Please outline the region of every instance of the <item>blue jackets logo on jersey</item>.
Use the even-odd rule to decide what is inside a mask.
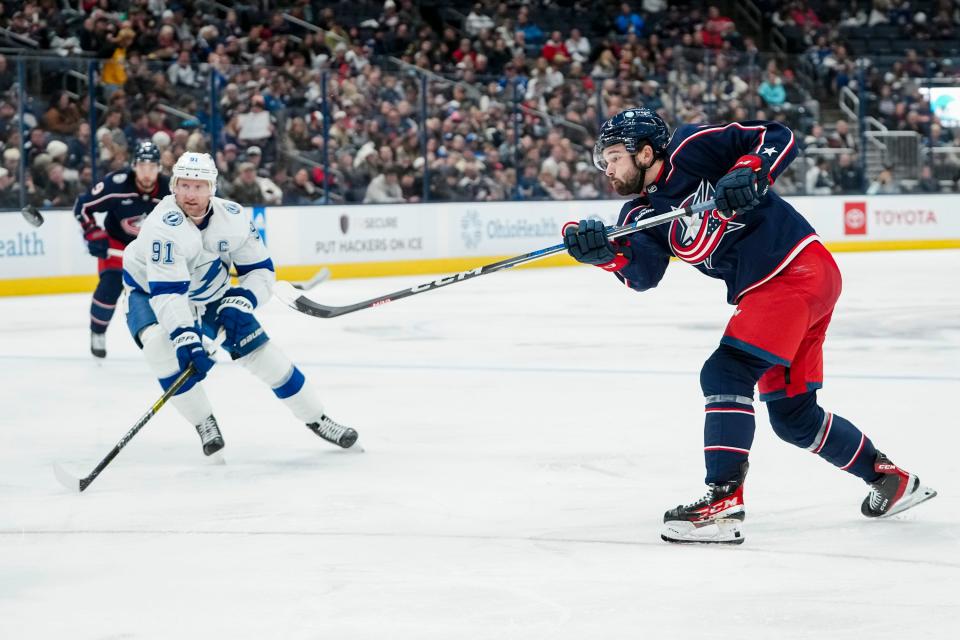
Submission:
[[[177,211],[173,211],[166,213],[163,217],[163,222],[170,226],[177,226],[183,222],[183,214]]]
[[[711,268],[710,259],[720,244],[725,234],[743,228],[743,224],[716,218],[711,210],[697,215],[677,219],[671,223],[669,235],[671,250],[679,259],[694,265],[705,263],[706,268]],[[705,178],[694,193],[686,197],[675,209],[683,208],[704,202],[712,198],[714,194],[714,187]]]

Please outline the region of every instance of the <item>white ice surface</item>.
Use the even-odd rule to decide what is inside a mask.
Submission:
[[[698,497],[702,488],[702,402],[697,375],[731,312],[721,284],[674,263],[659,290],[636,295],[597,269],[513,270],[331,320],[311,319],[272,301],[259,313],[266,329],[322,392],[332,417],[358,428],[365,454],[334,450],[297,423],[261,384],[229,360],[220,362],[205,383],[225,435],[227,465],[215,465],[202,456],[197,435],[169,406],[160,412],[82,496],[65,493],[50,467],[57,460],[79,476],[88,473],[160,394],[118,315],[108,335],[109,359],[98,364],[87,354],[87,295],[0,299],[0,638],[569,639],[646,638],[954,638],[960,621],[960,442],[956,408],[960,392],[960,251],[839,254],[846,285],[826,345],[827,382],[820,403],[862,426],[882,450],[941,492],[938,498],[889,521],[866,521],[858,512],[866,486],[814,456],[777,440],[760,408],[747,499],[746,543],[734,548],[672,546],[658,540],[662,510]],[[328,281],[310,294],[325,303],[345,304],[427,281],[429,277]]]

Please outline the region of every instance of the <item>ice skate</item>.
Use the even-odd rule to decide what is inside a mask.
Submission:
[[[744,462],[737,477],[721,484],[710,484],[706,493],[702,498],[690,504],[678,506],[664,513],[664,525],[661,532],[661,538],[665,541],[675,543],[741,544],[744,540],[742,525],[745,515],[743,499],[743,483],[749,464]]]
[[[316,422],[308,423],[307,427],[322,439],[346,449],[354,445],[358,438],[357,432],[353,429],[340,424],[336,422],[325,415]]]
[[[106,338],[105,333],[99,333],[91,332],[90,337],[90,349],[93,356],[99,359],[102,359],[106,357]]]
[[[861,505],[861,511],[864,516],[872,518],[888,517],[917,505],[936,496],[936,491],[921,484],[917,476],[897,467],[882,453],[878,451],[874,465],[875,470],[882,474],[881,478],[870,484],[871,490]]]
[[[201,439],[204,455],[209,456],[221,450],[225,445],[215,417],[212,414],[195,427]]]

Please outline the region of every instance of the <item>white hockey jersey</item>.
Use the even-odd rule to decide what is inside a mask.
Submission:
[[[151,305],[161,326],[169,333],[180,327],[193,326],[206,305],[216,303],[230,286],[229,268],[233,265],[239,277],[239,285],[253,293],[259,307],[269,299],[275,279],[274,267],[249,214],[237,203],[215,197],[211,198],[212,211],[201,226],[194,224],[177,205],[174,194],[162,199],[142,223],[138,237],[125,248],[123,262],[123,280],[127,288],[149,294]]]

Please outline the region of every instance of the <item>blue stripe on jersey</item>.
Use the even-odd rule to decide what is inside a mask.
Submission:
[[[273,389],[276,396],[281,399],[289,398],[299,392],[305,383],[305,377],[298,368],[294,366],[292,373],[287,381],[278,387]]]
[[[260,262],[250,265],[235,265],[238,276],[242,276],[256,269],[267,269],[272,272],[275,271],[271,258],[268,258]]]
[[[184,294],[188,292],[190,282],[186,281],[166,282],[168,281],[150,281],[149,284],[151,296],[165,295],[170,294]]]
[[[133,277],[128,271],[124,269],[122,273],[123,281],[135,291],[139,291],[145,293],[146,291]]]

